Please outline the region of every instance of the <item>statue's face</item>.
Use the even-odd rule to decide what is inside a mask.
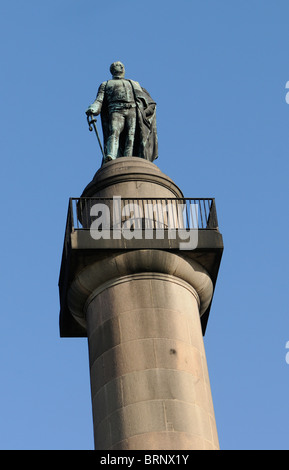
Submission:
[[[113,76],[116,77],[124,77],[125,73],[125,68],[123,64],[121,62],[117,61],[118,62],[115,62],[111,65],[110,70]]]

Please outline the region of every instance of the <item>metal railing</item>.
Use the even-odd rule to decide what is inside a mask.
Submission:
[[[160,228],[167,229],[177,229],[182,228],[187,229],[218,230],[218,223],[215,202],[215,198],[137,198],[123,199],[118,197],[110,198],[94,198],[70,198],[69,205],[67,222],[70,231],[77,230],[86,230],[91,228],[92,223],[98,220],[98,224],[105,224],[107,229],[128,225],[143,229],[147,228],[156,229]]]
[[[70,235],[77,230],[83,231],[90,230],[93,223],[97,222],[97,230],[102,229],[101,224],[106,224],[104,228],[109,230],[120,229],[129,229],[133,228],[155,231],[159,229],[168,231],[176,229],[218,230],[218,223],[215,202],[215,198],[164,198],[160,199],[140,198],[129,199],[111,198],[70,198],[69,201],[64,241],[63,256],[66,260],[71,247],[71,239]],[[104,213],[107,215],[104,219],[102,217]]]

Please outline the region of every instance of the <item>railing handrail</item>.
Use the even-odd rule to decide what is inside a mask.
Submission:
[[[206,198],[191,198],[193,197],[187,198],[165,197],[128,197],[124,198],[120,196],[108,197],[90,196],[92,197],[71,197],[70,200],[77,200],[75,201],[84,200],[90,200],[94,199],[99,200],[112,200],[120,198],[120,199],[125,200],[162,200],[183,201],[193,201],[191,200],[200,201],[213,201],[216,199],[212,197]]]

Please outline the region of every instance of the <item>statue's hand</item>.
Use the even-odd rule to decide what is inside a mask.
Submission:
[[[101,111],[102,103],[101,103],[96,100],[95,102],[90,105],[86,111],[86,113],[88,116],[91,115],[99,115]]]
[[[145,114],[146,118],[148,118],[152,115],[154,111],[154,107],[152,106],[148,106],[145,110]]]

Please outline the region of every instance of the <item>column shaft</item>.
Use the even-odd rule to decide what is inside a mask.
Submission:
[[[199,297],[194,288],[186,282],[171,275],[156,273],[139,273],[116,278],[97,288],[90,296],[87,306],[86,316],[89,348],[95,443],[95,449],[143,449],[147,450],[208,449],[218,449],[218,441],[199,314]]]

